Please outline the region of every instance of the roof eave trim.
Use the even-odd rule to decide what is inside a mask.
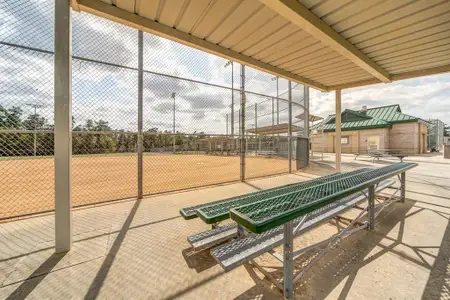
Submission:
[[[376,125],[364,127],[356,127],[346,128],[342,128],[341,131],[353,131],[366,130],[375,129],[386,128],[390,128],[393,126],[389,124],[384,124],[382,125]],[[335,132],[335,129],[325,129],[322,131],[327,132]]]

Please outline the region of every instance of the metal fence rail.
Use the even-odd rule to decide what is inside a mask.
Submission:
[[[299,128],[293,135],[307,136],[307,128],[295,116],[307,112],[302,85],[293,84],[291,99],[288,89],[288,81],[213,55],[85,13],[72,12],[73,29],[72,97],[73,105],[72,152],[72,193],[74,206],[78,206],[241,180],[289,172],[288,153],[289,136],[287,130],[271,133],[276,126],[292,125]],[[0,14],[3,18],[0,32],[0,220],[25,215],[54,210],[54,160],[53,53],[54,17],[52,0],[22,1],[5,0],[0,2]],[[265,127],[269,133],[251,132]],[[288,112],[291,104],[293,113],[290,120]]]

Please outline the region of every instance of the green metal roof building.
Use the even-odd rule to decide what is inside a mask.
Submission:
[[[349,153],[364,152],[370,149],[393,149],[408,153],[422,153],[426,151],[426,138],[427,122],[419,118],[403,113],[399,104],[370,108],[363,106],[361,110],[355,110],[347,109],[343,111],[341,115],[342,125],[342,151]],[[312,126],[312,139],[313,149],[319,150],[324,148],[324,152],[334,152],[335,115],[330,115],[321,122]]]

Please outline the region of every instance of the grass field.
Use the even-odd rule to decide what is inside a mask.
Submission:
[[[237,156],[179,155],[166,154],[162,155],[144,155],[144,194],[151,194],[196,187],[238,180],[240,175],[240,160]],[[100,155],[98,156],[74,156],[72,160],[72,195],[73,205],[77,205],[119,199],[135,197],[137,193],[137,155]],[[38,158],[34,159],[18,159],[0,160],[0,218],[13,216],[45,210],[53,209],[54,195],[54,171],[53,159]],[[279,158],[246,157],[246,178],[252,178],[279,173],[288,172],[288,160]]]

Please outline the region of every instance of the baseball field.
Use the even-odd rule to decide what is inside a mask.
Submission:
[[[143,155],[143,183],[144,194],[153,194],[203,186],[239,180],[240,172],[240,158],[235,156],[195,155],[172,154]],[[0,218],[54,209],[54,161],[52,157],[32,158],[26,158],[0,159]],[[73,206],[118,199],[137,197],[137,155],[133,154],[116,155],[73,156],[72,163],[72,196]],[[281,158],[258,157],[246,156],[246,178],[254,178],[288,171],[288,160]]]

